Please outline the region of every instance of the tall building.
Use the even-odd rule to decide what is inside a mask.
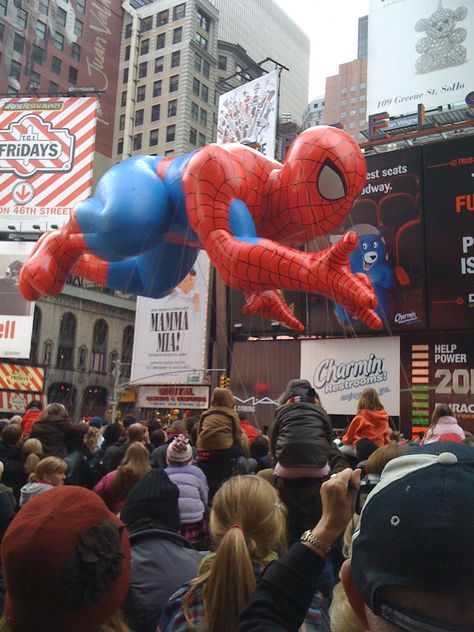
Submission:
[[[311,101],[307,106],[303,115],[303,129],[307,129],[311,127],[323,124],[324,120],[325,102],[325,97],[326,96],[322,95]]]
[[[128,155],[139,154],[179,155],[211,142],[217,73],[218,11],[208,0],[191,0],[180,2],[172,1],[146,4],[137,8],[124,4],[126,11],[123,27],[115,126],[114,158],[117,162]]]
[[[280,64],[287,67],[289,71],[283,70],[281,75],[279,115],[290,114],[290,119],[301,125],[303,113],[307,105],[308,93],[309,61],[310,43],[308,37],[278,5],[274,0],[213,0],[219,10],[219,39],[241,45],[250,57],[259,63],[269,56]]]
[[[360,142],[363,138],[359,131],[366,128],[367,76],[367,58],[361,58],[339,65],[339,73],[326,79],[324,123],[330,125],[341,124],[345,130],[355,139]]]
[[[12,96],[70,94],[81,94],[81,88],[99,92],[100,105],[96,139],[96,152],[94,164],[94,174],[95,180],[111,164],[114,117],[120,43],[116,35],[121,30],[122,14],[120,3],[106,0],[24,0],[0,0],[0,93]]]
[[[359,18],[358,23],[358,45],[357,58],[366,58],[368,55],[368,15]]]

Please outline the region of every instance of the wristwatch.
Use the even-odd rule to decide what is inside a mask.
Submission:
[[[323,542],[321,539],[314,535],[313,535],[311,530],[306,530],[302,535],[300,539],[301,543],[308,542],[318,548],[326,554],[330,552],[332,547]]]

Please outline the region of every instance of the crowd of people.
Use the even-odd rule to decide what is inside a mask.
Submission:
[[[76,424],[62,404],[32,402],[23,416],[0,421],[0,557],[0,632],[298,632],[474,631],[473,561],[469,554],[474,506],[469,494],[474,485],[474,438],[461,428],[448,406],[437,406],[426,434],[408,442],[390,424],[390,418],[375,389],[362,390],[354,418],[343,435],[337,438],[319,396],[307,380],[294,379],[281,395],[268,437],[236,409],[230,389],[214,388],[209,408],[198,417],[179,418],[166,426],[157,420],[142,422],[132,415],[107,425],[99,416]]]

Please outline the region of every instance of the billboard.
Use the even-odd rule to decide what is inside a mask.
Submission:
[[[355,200],[350,214],[338,232],[329,236],[329,241],[335,243],[346,230],[355,230],[359,237],[359,245],[350,258],[351,272],[367,274],[378,300],[377,310],[384,324],[383,332],[401,332],[424,328],[426,324],[424,293],[425,276],[421,179],[422,175],[422,157],[420,147],[408,150],[396,151],[366,157],[368,173],[366,184],[360,196]],[[352,317],[338,305],[318,295],[310,294],[308,298],[309,310],[309,333],[321,335],[353,335],[375,333],[359,321]],[[319,244],[317,250],[327,244]]]
[[[418,103],[422,102],[427,109],[462,102],[472,89],[472,78],[474,74],[474,8],[471,3],[454,0],[443,0],[442,7],[439,0],[371,0],[370,8],[368,52],[367,112],[371,114],[386,111],[392,116],[396,116],[416,112]]]
[[[453,333],[425,335],[417,334],[402,341],[401,355],[402,359],[401,428],[407,436],[426,431],[433,411],[438,404],[449,405],[461,426],[466,430],[474,433],[474,341],[471,334]]]
[[[425,171],[424,175],[426,208],[426,238],[428,278],[428,299],[430,322],[430,329],[472,329],[474,321],[474,183],[473,177],[474,165],[474,150],[472,137],[453,141],[427,145],[424,149]]]
[[[156,385],[154,386],[139,386],[136,404],[138,408],[150,408],[157,409],[172,408],[198,410],[207,409],[209,405],[209,393],[210,387],[207,385],[202,385],[162,386]]]
[[[206,359],[207,343],[207,323],[210,263],[206,252],[200,252],[191,271],[169,295],[160,299],[138,297],[137,303],[131,377],[131,382],[137,384],[175,384],[198,383],[202,381],[202,373],[207,365]]]
[[[15,414],[24,414],[26,409],[27,405],[33,401],[38,401],[42,404],[43,408],[47,406],[47,399],[45,395],[36,393],[31,393],[11,391],[0,391],[0,410],[3,412],[7,412]]]
[[[400,408],[400,337],[387,337],[385,338],[362,338],[351,340],[302,340],[301,345],[301,360],[300,377],[310,381],[320,397],[324,407],[331,415],[355,415],[357,402],[363,389],[369,387],[376,389],[387,412],[393,416],[398,416]]]
[[[90,195],[92,184],[92,175],[96,124],[97,102],[96,97],[72,98],[16,98],[0,100],[0,230],[21,232],[44,231],[62,225],[68,221],[71,210],[78,202]]]
[[[35,367],[23,365],[0,363],[0,389],[18,391],[36,392],[43,393],[44,377],[44,369],[39,367]]]
[[[217,133],[217,143],[224,143],[237,142],[252,146],[268,157],[274,158],[276,146],[276,130],[277,126],[280,71],[275,70],[224,94],[219,99]]]
[[[22,266],[28,257],[34,244],[30,242],[0,242],[0,358],[28,358],[30,354],[31,339],[33,322],[34,303],[24,300],[19,291],[19,276]],[[5,387],[0,385],[0,389]]]

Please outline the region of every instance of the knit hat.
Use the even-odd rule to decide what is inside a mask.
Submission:
[[[5,614],[8,625],[12,632],[37,632],[44,629],[53,632],[94,630],[104,622],[122,605],[128,590],[130,578],[130,548],[127,533],[121,521],[108,510],[102,499],[91,491],[75,486],[60,486],[39,495],[22,508],[7,529],[1,545],[1,555],[7,589],[5,600]]]
[[[319,403],[319,396],[308,380],[294,379],[289,381],[283,393],[278,398],[277,403],[281,406],[287,403],[298,403],[302,402],[313,403]]]
[[[166,458],[169,463],[176,463],[180,464],[187,463],[191,461],[193,457],[192,449],[189,442],[183,434],[180,434],[170,443],[167,449]]]
[[[135,484],[126,497],[121,512],[121,518],[128,526],[139,520],[146,519],[153,520],[163,527],[178,531],[180,527],[180,517],[178,505],[179,489],[169,478],[166,472],[160,469],[154,469],[143,477]]]
[[[89,422],[89,426],[98,428],[99,430],[104,424],[104,423],[101,417],[97,416],[95,416],[91,418]]]
[[[435,595],[461,596],[464,590],[471,590],[474,577],[474,552],[472,534],[472,525],[474,521],[474,503],[471,498],[474,481],[474,451],[472,447],[455,443],[441,443],[437,442],[416,448],[404,455],[390,461],[383,470],[380,482],[368,496],[361,513],[360,525],[354,535],[351,568],[354,584],[364,601],[374,613],[403,630],[442,630],[453,629],[412,614],[408,614],[384,601],[381,589],[386,586],[420,588]]]

